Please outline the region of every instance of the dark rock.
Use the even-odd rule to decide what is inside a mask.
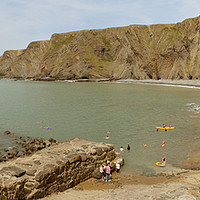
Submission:
[[[13,157],[17,156],[18,153],[19,152],[14,150],[10,153]]]
[[[81,160],[81,156],[76,154],[71,154],[73,155],[70,155],[67,157],[70,163],[75,163],[73,162],[80,161]]]
[[[29,170],[27,170],[26,174],[29,176],[35,176],[35,174],[37,170],[33,169],[34,170],[31,169]]]
[[[3,162],[4,160],[4,159],[1,155],[0,157],[0,162]]]
[[[45,141],[41,138],[39,137],[34,140],[40,143],[43,143]]]
[[[25,152],[23,151],[19,151],[17,155],[15,156],[19,157],[23,157],[25,154]]]
[[[26,182],[24,186],[28,188],[33,188],[34,187],[34,183],[30,182]]]
[[[45,179],[47,176],[48,178],[49,172],[47,171],[40,171],[40,172],[36,174],[35,179],[35,180],[40,182],[41,181]]]
[[[8,159],[12,159],[14,156],[12,154],[8,153],[7,155]]]
[[[65,169],[65,163],[64,162],[59,160],[60,161],[56,161],[56,165],[57,163],[59,167],[58,168],[58,174],[61,174]]]
[[[81,154],[81,161],[83,162],[87,160],[88,156],[87,154]]]
[[[66,190],[66,186],[63,182],[63,184],[59,186],[59,191],[62,192]]]
[[[8,135],[12,133],[9,131],[6,131],[3,133]]]
[[[51,143],[56,143],[56,140],[52,138],[51,137],[48,141]]]
[[[102,177],[101,178],[101,174],[99,170],[100,169],[95,169],[93,173],[93,177],[97,179],[101,179]]]
[[[59,167],[53,164],[48,164],[46,165],[42,168],[46,171],[51,172],[49,173],[55,172],[56,172],[56,171],[58,168]]]
[[[34,190],[27,196],[27,200],[38,199],[43,198],[45,195],[45,191],[43,190]]]
[[[57,176],[54,172],[53,174],[52,174],[47,178],[46,183],[48,184],[52,183],[56,180]]]
[[[34,161],[33,159],[33,163],[38,165],[42,165],[41,164],[40,160],[35,159]]]
[[[100,156],[100,160],[103,160],[106,156],[107,153],[105,152]]]
[[[98,148],[95,148],[97,153],[97,156],[103,155],[101,154],[104,152],[101,147],[96,147]]]
[[[23,176],[26,172],[26,170],[20,168],[15,166],[11,166],[7,167],[3,167],[1,170],[1,172],[12,175],[18,177],[19,177]]]

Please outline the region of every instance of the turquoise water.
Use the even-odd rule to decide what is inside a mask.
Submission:
[[[115,145],[115,149],[117,152],[122,145],[125,149],[123,155],[125,160],[123,171],[125,173],[153,174],[160,170],[155,166],[155,162],[160,161],[164,154],[167,158],[168,166],[180,166],[182,161],[187,158],[189,152],[195,147],[193,142],[200,138],[199,132],[200,124],[199,110],[200,100],[200,89],[195,89],[152,85],[121,83],[88,83],[46,82],[16,81],[5,79],[0,81],[0,114],[1,118],[0,123],[0,138],[1,136],[0,149],[11,145],[10,140],[2,133],[6,130],[9,130],[17,135],[22,136],[41,137],[47,139],[54,138],[60,141],[65,141],[72,138],[79,137],[94,141],[111,143]],[[167,124],[171,123],[175,130],[167,131],[156,131],[155,126],[162,126],[163,123]],[[161,145],[164,138],[166,144],[164,152]],[[110,140],[105,139],[108,129],[110,132]],[[128,152],[126,149],[128,142],[132,149]],[[51,130],[46,130],[41,126],[48,126],[52,128]],[[147,144],[149,148],[144,148],[142,144]],[[165,170],[169,169],[165,166]]]

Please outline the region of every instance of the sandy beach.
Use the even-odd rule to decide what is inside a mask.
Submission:
[[[100,200],[107,199],[128,199],[136,199],[140,200],[143,199],[147,200],[156,199],[166,199],[187,200],[191,200],[200,199],[200,192],[199,188],[200,182],[200,155],[200,150],[195,148],[195,151],[191,152],[187,160],[183,162],[183,169],[178,169],[173,172],[169,174],[165,174],[151,177],[139,176],[117,175],[115,172],[112,177],[112,181],[108,183],[93,178],[81,183],[75,187],[65,191],[61,193],[53,194],[50,196],[44,198],[44,200],[77,199],[96,199]],[[185,87],[196,88],[200,87],[200,81],[174,80],[119,80],[118,83],[148,84],[155,84],[176,86]]]

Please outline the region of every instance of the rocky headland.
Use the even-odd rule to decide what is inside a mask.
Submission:
[[[0,77],[40,80],[90,80],[88,81],[103,80],[134,79],[134,80],[153,79],[157,80],[161,79],[186,80],[200,80],[200,75],[199,71],[200,67],[200,50],[199,46],[200,42],[200,16],[195,18],[187,19],[180,23],[174,24],[133,25],[125,27],[120,27],[97,30],[88,30],[65,33],[57,34],[53,34],[50,40],[42,41],[35,41],[30,43],[26,49],[6,51],[0,58]]]

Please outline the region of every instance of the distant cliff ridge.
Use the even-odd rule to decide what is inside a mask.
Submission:
[[[180,23],[174,24],[140,25],[131,25],[126,27],[112,28],[97,30],[89,30],[57,34],[53,34],[50,40],[31,42],[25,50],[16,50],[6,51],[0,58],[0,77],[19,78],[48,79],[131,79],[194,79],[192,80],[200,79],[200,16],[195,18],[187,19]]]

